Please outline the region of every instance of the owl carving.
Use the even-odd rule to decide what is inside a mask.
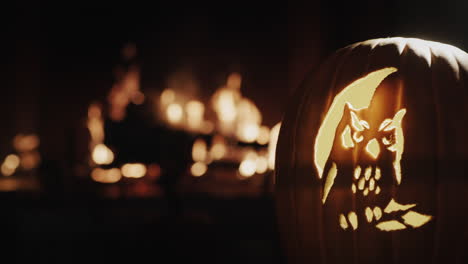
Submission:
[[[339,184],[340,188],[351,193],[354,201],[354,206],[339,208],[343,212],[338,212],[336,223],[344,230],[358,230],[359,226],[364,224],[371,225],[382,231],[394,231],[420,227],[431,220],[432,216],[416,212],[417,203],[403,204],[398,203],[393,190],[401,184],[403,179],[401,164],[404,152],[404,120],[407,109],[398,104],[388,106],[389,96],[382,87],[379,91],[382,81],[398,69],[391,67],[375,71],[351,83],[335,96],[323,120],[316,137],[314,153],[314,160],[318,175],[322,185],[322,205],[326,206],[331,193],[338,190],[333,189],[334,185]]]

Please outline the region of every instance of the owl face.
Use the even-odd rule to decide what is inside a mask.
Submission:
[[[402,127],[402,122],[406,113],[406,109],[400,109],[392,116],[381,119],[377,119],[373,118],[373,121],[369,122],[359,116],[363,112],[367,112],[366,115],[372,114],[372,110],[368,109],[359,111],[354,111],[351,107],[347,106],[347,116],[343,131],[341,133],[339,139],[341,147],[347,150],[351,150],[355,153],[357,162],[366,162],[371,164],[378,159],[383,151],[395,152],[395,159],[399,157],[400,159],[404,148],[404,135]]]

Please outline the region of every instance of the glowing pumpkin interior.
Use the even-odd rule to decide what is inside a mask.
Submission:
[[[276,177],[276,200],[280,232],[289,260],[293,263],[377,263],[416,263],[428,261],[434,263],[457,262],[464,246],[468,243],[468,197],[465,193],[468,186],[468,125],[468,54],[452,46],[418,39],[386,38],[357,43],[339,50],[327,59],[315,73],[307,77],[292,99],[283,118],[276,151],[275,171]]]

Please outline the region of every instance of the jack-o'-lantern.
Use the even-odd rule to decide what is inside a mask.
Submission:
[[[276,154],[276,196],[278,221],[283,244],[290,263],[459,263],[466,261],[468,246],[468,162],[468,54],[454,46],[418,39],[386,38],[367,41],[348,46],[336,52],[313,74],[307,77],[294,96],[283,119]]]

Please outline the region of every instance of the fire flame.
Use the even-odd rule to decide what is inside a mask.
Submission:
[[[146,175],[147,170],[145,165],[140,163],[127,163],[122,166],[121,171],[123,176],[129,178],[140,178]]]

